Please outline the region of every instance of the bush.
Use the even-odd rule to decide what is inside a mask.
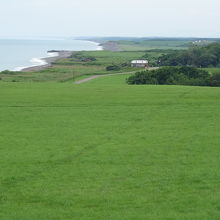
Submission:
[[[209,86],[218,87],[220,87],[220,72],[218,73],[216,73],[211,76],[210,77],[208,81]]]
[[[96,58],[95,57],[91,57],[87,56],[88,57],[81,57],[80,60],[82,62],[87,62],[96,61]]]
[[[130,67],[130,63],[123,63],[119,65],[122,67]]]
[[[110,65],[106,67],[106,71],[118,71],[124,68],[129,67],[130,67],[130,63],[124,62],[126,63],[114,64]]]
[[[111,66],[107,66],[106,69],[108,71],[117,71],[121,70],[121,66],[117,65],[109,65]]]
[[[74,53],[69,57],[74,59],[73,60],[73,61],[84,62],[89,62],[96,61],[96,58],[91,56],[86,56],[82,54],[80,53],[82,52],[77,52],[79,53]]]
[[[2,74],[8,75],[15,74],[15,72],[13,71],[7,70],[3,70],[5,71],[0,72]]]
[[[204,86],[210,85],[215,86],[213,85],[218,86],[218,82],[220,85],[220,73],[218,76],[214,74],[211,78],[209,75],[206,71],[192,67],[165,67],[154,70],[148,71],[150,70],[134,73],[136,74],[132,76],[127,79],[127,83],[130,84],[150,84],[171,85],[185,85]]]
[[[138,84],[136,85],[145,84],[158,84],[158,83],[157,79],[153,76],[154,72],[152,71],[151,71],[145,70],[147,71],[138,72],[134,73],[136,74],[131,76],[127,79],[127,83],[130,84]]]

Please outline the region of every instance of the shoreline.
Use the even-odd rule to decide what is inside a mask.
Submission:
[[[52,50],[47,52],[49,56],[50,53],[55,53],[58,55],[54,56],[50,56],[42,58],[39,58],[40,62],[41,60],[43,64],[35,65],[27,67],[22,68],[17,71],[26,72],[38,71],[46,69],[52,66],[54,62],[58,60],[63,58],[67,58],[71,56],[76,51],[66,50]],[[105,50],[103,46],[98,42],[93,41],[89,40],[86,41],[93,43],[97,46],[97,49],[94,51],[100,51]]]
[[[111,41],[107,41],[105,42],[100,42],[99,45],[100,46],[104,49],[102,50],[106,50],[110,51],[115,52],[123,51],[119,46],[117,42]]]
[[[76,39],[79,40],[88,41],[94,43],[99,47],[102,49],[100,50],[105,50],[115,52],[123,51],[123,50],[116,41],[110,40],[101,40],[97,39],[93,38],[95,39],[90,38],[84,39],[78,38],[80,39]]]
[[[48,55],[50,53],[57,53],[57,55],[55,56],[50,56],[43,58],[39,58],[39,60],[40,60],[45,64],[36,65],[28,67],[25,67],[18,71],[25,72],[38,71],[51,67],[53,62],[57,61],[58,60],[63,58],[67,58],[71,56],[74,51],[58,50],[54,50],[52,51],[48,51]]]
[[[84,41],[89,41],[94,43],[97,44],[98,47],[103,48],[100,50],[105,50],[115,52],[123,51],[120,47],[118,43],[114,41],[108,40],[110,41],[105,41],[93,39],[87,40],[87,39]]]

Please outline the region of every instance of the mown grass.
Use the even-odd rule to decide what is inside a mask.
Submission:
[[[0,205],[1,209],[0,219],[127,219],[219,219],[220,213],[219,171],[220,139],[219,133],[220,125],[219,98],[220,92],[219,88],[172,86],[130,86],[125,84],[126,75],[102,77],[81,85],[75,85],[71,83],[0,83]]]

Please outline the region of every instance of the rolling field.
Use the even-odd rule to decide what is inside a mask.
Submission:
[[[130,86],[125,84],[126,75],[99,77],[82,85],[75,85],[69,82],[65,83],[0,83],[0,200],[0,219],[26,220],[53,219],[101,219],[133,219],[219,219],[220,215],[220,159],[220,119],[219,102],[220,88],[173,86]]]

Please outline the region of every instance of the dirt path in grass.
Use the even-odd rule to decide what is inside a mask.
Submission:
[[[116,75],[129,74],[134,72],[126,72],[124,73],[118,73],[112,74],[98,75],[94,75],[84,79],[74,82],[76,84],[81,84],[94,79],[97,78],[108,76]]]
[[[131,72],[126,72],[120,73],[108,74],[98,75],[94,75],[84,79],[76,81],[76,82],[73,83],[75,84],[81,84],[94,79],[107,76],[120,75],[127,74],[131,74],[137,72],[135,71]],[[150,68],[148,69],[150,70],[156,69],[159,67],[152,67]]]
[[[76,84],[81,84],[91,80],[97,78],[104,76],[105,75],[95,75],[91,76],[87,78],[74,82]]]

